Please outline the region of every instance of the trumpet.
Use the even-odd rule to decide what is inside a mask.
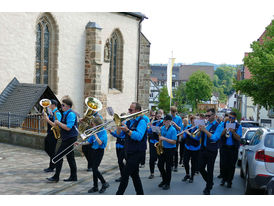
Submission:
[[[110,125],[112,123],[116,123],[114,124],[118,127],[121,126],[123,121],[133,119],[144,114],[148,112],[148,109],[136,113],[120,117],[119,115],[115,113],[114,116],[113,120],[108,121],[100,125],[96,125],[98,126],[85,130],[82,134],[75,126],[76,129],[80,134],[81,139],[80,140],[73,143],[66,148],[52,159],[52,163],[56,164],[59,161],[65,156],[76,149],[79,146],[86,142],[87,138],[100,132],[102,128],[103,128]],[[70,150],[68,150],[68,149],[75,144],[75,147]]]

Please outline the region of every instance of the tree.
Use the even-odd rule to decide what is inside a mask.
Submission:
[[[186,112],[187,109],[184,108],[184,106],[187,102],[186,89],[186,85],[185,83],[181,83],[173,92],[174,98],[173,96],[172,103],[177,106],[177,109],[179,113],[183,113]]]
[[[170,96],[169,98],[167,88],[165,85],[161,90],[159,96],[159,100],[158,107],[159,109],[163,109],[165,113],[165,114],[169,113],[170,107]]]
[[[195,110],[197,107],[197,103],[199,103],[201,101],[207,101],[211,99],[213,88],[213,83],[210,78],[206,73],[201,71],[197,71],[190,76],[189,80],[186,84],[186,92],[188,100],[191,102]]]
[[[262,41],[254,41],[251,45],[252,51],[244,59],[244,64],[249,70],[251,74],[251,78],[235,82],[234,86],[236,90],[251,97],[256,105],[257,104],[264,106],[267,109],[274,107],[274,46],[274,20],[272,20],[271,24],[266,28],[266,32],[262,38]]]

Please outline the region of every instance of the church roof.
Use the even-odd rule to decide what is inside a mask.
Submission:
[[[37,111],[42,109],[40,105],[39,106],[39,101],[44,98],[51,99],[55,99],[59,102],[57,98],[52,91],[47,85],[41,84],[20,83],[15,77],[7,86],[3,91],[0,96],[0,121],[6,121],[7,117],[3,114],[7,114],[9,112],[18,116],[14,116],[10,119],[11,123],[17,125],[22,123],[27,116],[32,110],[35,107]]]

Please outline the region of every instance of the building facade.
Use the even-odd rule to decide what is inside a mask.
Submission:
[[[131,102],[138,101],[145,105],[148,100],[149,86],[149,68],[148,64],[150,43],[141,38],[145,38],[141,31],[141,23],[146,18],[143,14],[136,12],[124,12],[114,13],[101,12],[95,13],[89,12],[73,13],[53,12],[37,13],[33,12],[21,13],[6,13],[0,12],[0,64],[1,72],[0,91],[2,91],[11,80],[15,77],[21,82],[28,83],[47,84],[60,100],[64,95],[68,95],[74,102],[74,109],[81,114],[85,111],[84,100],[87,96],[92,96],[98,98],[102,101],[103,105],[102,113],[104,117],[108,117],[105,111],[105,107],[112,107],[115,113],[126,112]],[[143,47],[147,50],[143,52]],[[139,71],[139,66],[142,71]]]

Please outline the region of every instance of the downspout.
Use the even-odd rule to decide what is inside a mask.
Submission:
[[[135,102],[138,102],[139,98],[138,100],[139,90],[139,69],[140,53],[140,48],[141,44],[140,46],[141,41],[140,40],[141,28],[141,24],[144,19],[143,16],[139,22],[138,27],[138,50],[137,65],[137,95],[136,93],[137,97],[137,101]]]

